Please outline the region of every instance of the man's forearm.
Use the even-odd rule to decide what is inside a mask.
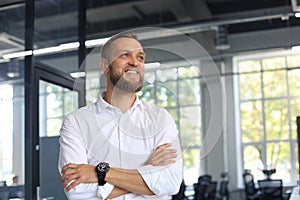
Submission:
[[[154,194],[149,188],[138,171],[136,170],[129,170],[113,168],[110,168],[110,169],[106,175],[105,180],[110,183],[125,190],[135,193],[147,195],[154,195]]]
[[[130,192],[126,190],[116,186],[114,186],[113,190],[111,192],[107,197],[107,199],[110,199],[118,197],[122,195],[124,195],[130,193]]]

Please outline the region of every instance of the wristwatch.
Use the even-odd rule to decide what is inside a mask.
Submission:
[[[109,171],[110,167],[108,163],[104,162],[100,162],[96,167],[95,169],[97,174],[98,180],[98,185],[100,186],[102,186],[107,182],[105,181],[106,173]]]

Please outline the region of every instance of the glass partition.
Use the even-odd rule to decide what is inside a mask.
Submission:
[[[25,145],[24,130],[24,65],[23,58],[14,58],[9,56],[10,53],[24,51],[24,36],[25,30],[24,26],[25,22],[25,3],[20,1],[13,1],[9,1],[10,7],[6,1],[0,3],[1,8],[0,13],[1,18],[0,39],[0,131],[0,179],[1,187],[6,186],[10,198],[15,198],[24,197],[25,192],[24,188],[25,176],[25,171],[24,167],[25,163],[25,155],[24,148]]]

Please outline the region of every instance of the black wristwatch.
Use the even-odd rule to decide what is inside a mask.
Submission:
[[[106,174],[110,168],[109,164],[105,162],[100,162],[96,167],[95,169],[97,174],[98,180],[98,184],[99,186],[103,186],[106,182],[105,180]]]

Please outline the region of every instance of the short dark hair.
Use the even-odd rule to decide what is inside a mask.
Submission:
[[[122,32],[120,33],[119,33],[113,36],[102,46],[101,53],[101,58],[108,58],[109,52],[112,42],[120,38],[131,38],[136,40],[139,41],[137,35],[133,32]]]

